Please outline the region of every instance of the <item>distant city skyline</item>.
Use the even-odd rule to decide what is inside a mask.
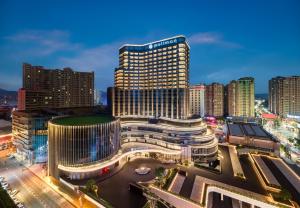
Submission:
[[[225,84],[233,80],[248,76],[255,77],[255,93],[268,93],[268,80],[276,76],[284,76],[299,75],[300,65],[300,2],[295,0],[287,1],[253,1],[249,2],[229,1],[189,1],[182,4],[171,2],[154,2],[141,4],[137,1],[114,3],[92,1],[88,4],[81,2],[69,2],[51,1],[46,2],[32,1],[21,2],[11,1],[0,1],[0,88],[11,90],[16,90],[21,87],[22,75],[22,63],[26,62],[36,65],[41,65],[47,68],[59,68],[70,67],[78,71],[95,71],[95,89],[105,90],[109,86],[113,86],[113,76],[114,70],[118,65],[118,49],[124,44],[138,44],[162,39],[181,34],[186,36],[191,49],[190,80],[191,84],[219,82]]]

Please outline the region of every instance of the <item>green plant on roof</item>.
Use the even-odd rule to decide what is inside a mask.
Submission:
[[[96,124],[109,122],[112,121],[113,118],[111,116],[105,115],[99,115],[95,116],[83,116],[69,117],[65,117],[54,120],[56,121],[54,122],[60,125],[92,125]]]

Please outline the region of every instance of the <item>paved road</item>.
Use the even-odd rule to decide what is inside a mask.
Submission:
[[[63,207],[66,208],[73,208],[73,205],[71,204],[52,189],[43,181],[26,168],[20,165],[19,163],[12,159],[0,158],[0,175],[5,177],[11,188],[19,190],[19,192],[16,196],[20,201],[24,203],[25,206],[31,208],[31,207],[38,208],[42,207],[49,208]]]

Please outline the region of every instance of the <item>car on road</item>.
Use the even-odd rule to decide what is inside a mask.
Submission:
[[[13,200],[15,203],[16,205],[18,201],[19,203],[19,200],[14,196],[10,196]]]
[[[16,157],[13,155],[11,155],[7,158],[12,159]]]
[[[2,185],[2,188],[7,191],[10,190],[9,184],[5,185]]]
[[[24,208],[25,207],[22,203],[18,203],[17,206],[19,208]]]
[[[8,192],[10,196],[15,196],[18,192],[18,190],[14,189]]]
[[[3,186],[7,185],[9,184],[5,181],[2,181],[1,184]]]
[[[17,198],[13,197],[11,197],[13,200],[15,204],[17,204],[21,203]]]
[[[2,185],[0,186],[5,187],[9,185],[7,182],[6,182],[0,184]]]
[[[0,182],[2,186],[2,187],[8,185],[7,181],[4,180]]]

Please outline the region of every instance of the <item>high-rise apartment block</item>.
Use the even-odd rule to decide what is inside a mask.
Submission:
[[[99,105],[101,103],[100,92],[98,89],[95,89],[94,92],[94,105]]]
[[[189,117],[189,53],[190,49],[184,36],[178,36],[142,45],[132,45],[126,44],[119,49],[119,66],[115,71],[115,86],[113,94],[113,115],[118,117],[125,116],[164,117],[168,118],[181,119]]]
[[[62,108],[75,107],[94,106],[94,72],[78,72],[74,71],[70,68],[64,68],[63,70],[57,69],[53,70],[47,69],[41,66],[33,66],[29,64],[23,64],[23,87],[19,90],[18,97],[18,110],[25,110],[47,108]]]
[[[269,81],[269,110],[272,112],[282,116],[285,116],[289,114],[294,115],[300,115],[300,76],[293,76],[289,77],[275,77],[270,80]]]
[[[254,117],[254,79],[251,77],[244,77],[237,80],[234,80],[230,82],[227,86],[227,110],[228,115],[233,116]]]
[[[227,113],[228,115],[233,116],[237,115],[237,103],[236,99],[237,91],[237,82],[234,80],[232,80],[226,87],[226,98],[225,102],[227,103],[226,108],[227,106]]]
[[[224,114],[224,85],[217,83],[213,83],[209,85],[206,85],[205,90],[205,114],[209,116],[222,117]]]
[[[190,102],[190,109],[191,115],[194,115],[204,117],[205,113],[205,85],[199,84],[200,85],[195,85],[190,87],[190,98],[189,96]]]

